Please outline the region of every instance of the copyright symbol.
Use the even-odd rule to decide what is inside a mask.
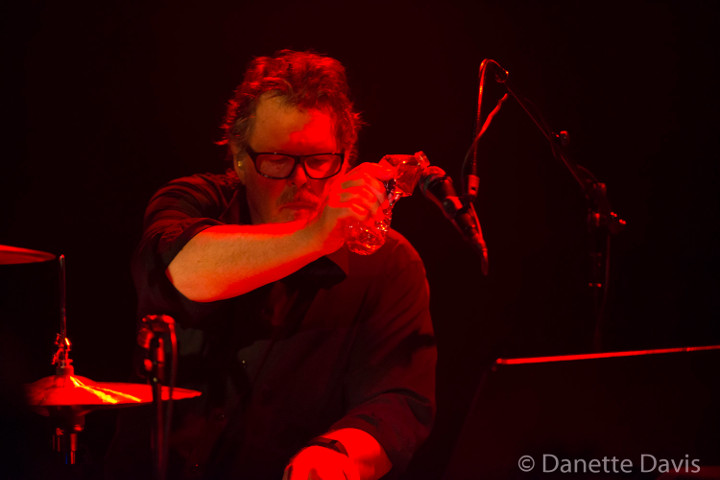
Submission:
[[[532,457],[528,455],[523,455],[525,456],[520,457],[518,461],[518,465],[519,469],[523,472],[528,472],[532,471],[535,465],[535,461]]]

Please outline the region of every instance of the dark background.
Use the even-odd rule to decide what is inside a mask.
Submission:
[[[135,324],[135,299],[128,262],[139,237],[143,210],[151,194],[167,180],[196,172],[224,170],[222,147],[216,146],[224,106],[250,58],[284,48],[311,49],[337,57],[346,65],[354,98],[368,125],[361,135],[360,158],[374,162],[386,153],[411,153],[421,150],[458,180],[461,160],[472,139],[477,102],[477,70],[482,58],[494,58],[508,70],[515,89],[533,101],[554,129],[570,131],[572,158],[607,183],[610,203],[629,226],[613,239],[611,286],[602,340],[605,351],[720,344],[718,321],[718,100],[717,9],[712,1],[541,2],[372,0],[363,2],[318,1],[96,2],[17,1],[4,7],[4,112],[0,243],[66,255],[68,267],[68,325],[77,372],[98,381],[125,380],[129,371]],[[490,277],[481,278],[478,260],[433,205],[418,194],[397,204],[393,225],[415,245],[427,265],[439,349],[437,426],[415,469],[441,473],[482,372],[495,357],[590,352],[595,321],[588,291],[586,201],[566,170],[552,156],[548,144],[514,101],[509,100],[496,118],[480,145],[480,197],[477,205],[490,253]],[[18,350],[30,352],[18,367],[24,382],[48,375],[57,323],[52,273],[19,274],[2,273],[8,299],[29,304],[19,319]],[[91,414],[85,437],[101,452],[111,429],[111,415]],[[487,113],[503,91],[489,84],[482,109]]]

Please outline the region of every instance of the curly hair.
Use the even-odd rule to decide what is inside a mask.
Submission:
[[[350,162],[354,163],[357,156],[357,136],[362,123],[349,97],[349,90],[344,67],[337,59],[311,52],[301,52],[283,49],[272,56],[257,57],[251,61],[245,73],[243,81],[235,90],[233,96],[228,103],[227,111],[222,126],[224,137],[218,144],[231,144],[241,150],[246,146],[253,124],[255,111],[260,97],[267,92],[281,97],[290,105],[303,109],[318,109],[329,113],[334,122],[337,143],[347,154]]]

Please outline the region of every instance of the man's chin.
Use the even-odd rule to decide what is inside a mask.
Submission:
[[[316,214],[316,210],[309,208],[283,208],[280,213],[281,222],[288,222],[297,221],[308,220]]]

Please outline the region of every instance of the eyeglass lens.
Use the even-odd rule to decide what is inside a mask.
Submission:
[[[337,173],[342,163],[342,156],[338,154],[322,154],[303,157],[300,163],[304,163],[305,170],[308,176],[315,179],[320,179],[329,177]],[[271,177],[284,178],[290,176],[295,165],[295,158],[286,155],[276,154],[259,154],[257,157],[257,165],[260,173]]]

